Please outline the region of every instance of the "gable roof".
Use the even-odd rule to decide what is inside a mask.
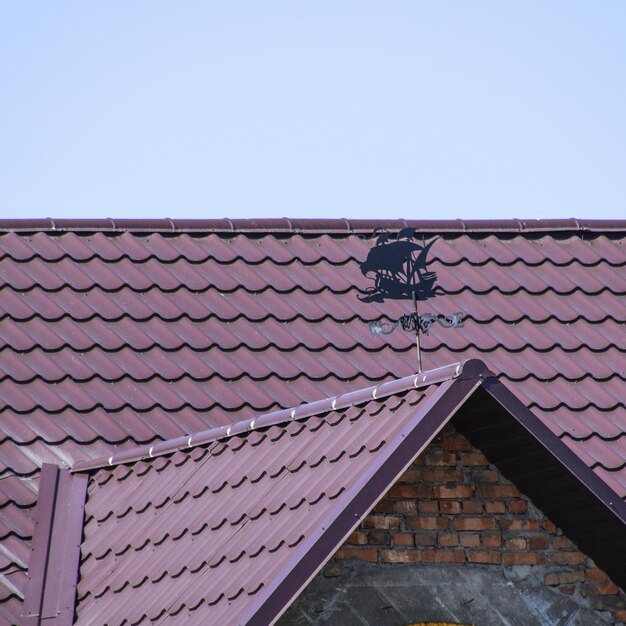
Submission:
[[[229,431],[218,429],[113,456],[76,465],[74,477],[83,493],[88,480],[76,610],[77,623],[139,623],[144,620],[187,623],[191,621],[238,624],[265,624],[272,623],[448,421],[460,411],[455,423],[484,441],[489,441],[512,477],[527,482],[528,492],[541,499],[574,536],[593,548],[592,554],[622,585],[626,580],[626,502],[609,502],[612,496],[600,479],[534,417],[479,361],[469,361],[238,423]],[[68,520],[68,507],[59,502],[63,526],[75,534],[73,542],[44,529],[41,534],[53,537],[48,549],[32,565],[48,562],[49,575],[33,582],[40,601],[34,604],[27,592],[27,606],[68,607],[49,614],[55,624],[71,624],[75,608],[54,600],[58,593],[75,587],[80,536],[75,524],[84,518],[78,502]],[[75,579],[64,587],[56,583],[69,572]],[[65,554],[59,563],[54,562],[54,552]]]
[[[25,586],[40,468],[46,462],[68,467],[80,460],[180,436],[402,377],[415,370],[414,336],[399,329],[386,337],[372,336],[366,322],[381,318],[396,319],[410,308],[405,302],[364,303],[358,299],[372,284],[359,270],[374,242],[365,238],[381,227],[394,232],[410,226],[428,241],[438,237],[430,250],[430,270],[436,271],[440,295],[422,304],[421,310],[448,315],[459,310],[465,315],[464,329],[452,330],[435,325],[422,341],[425,367],[432,368],[465,358],[484,358],[502,381],[621,498],[626,497],[626,410],[623,393],[626,340],[623,300],[626,293],[626,221],[502,221],[498,222],[324,221],[61,221],[44,220],[0,222],[0,457],[6,465],[0,472],[2,519],[0,561],[0,615],[14,621]]]

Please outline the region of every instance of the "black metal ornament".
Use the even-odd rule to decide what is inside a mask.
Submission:
[[[370,250],[366,259],[360,265],[361,273],[374,281],[374,285],[367,290],[364,297],[358,297],[364,302],[382,302],[386,299],[403,299],[412,300],[414,296],[419,302],[436,296],[434,289],[437,273],[427,271],[427,254],[436,240],[420,245],[414,238],[414,229],[403,229],[394,237],[388,232],[378,233],[375,246]]]
[[[433,324],[436,323],[446,328],[458,328],[463,327],[462,313],[458,312],[448,316],[441,314],[436,315],[431,313],[418,314],[414,313],[403,315],[396,321],[392,323],[379,320],[369,322],[370,331],[374,336],[390,334],[399,325],[406,331],[411,331],[415,332],[417,329],[424,334],[428,335]]]
[[[374,232],[377,238],[375,246],[370,250],[366,259],[360,265],[361,273],[374,281],[374,285],[367,289],[365,296],[357,296],[363,302],[383,302],[387,299],[406,299],[412,301],[413,311],[409,314],[404,315],[394,322],[387,322],[379,320],[369,322],[370,331],[374,336],[388,335],[400,325],[405,330],[415,332],[418,373],[422,371],[422,363],[420,337],[421,333],[428,335],[433,324],[437,323],[446,328],[463,328],[463,314],[459,312],[448,315],[427,313],[419,314],[417,303],[436,296],[436,273],[427,270],[427,254],[437,239],[433,239],[428,244],[415,242],[415,229],[406,228],[399,231],[395,236],[387,232]]]

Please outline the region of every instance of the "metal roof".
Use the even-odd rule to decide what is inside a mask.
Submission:
[[[358,270],[373,242],[362,237],[377,229],[415,228],[427,238],[440,237],[431,249],[430,269],[436,272],[441,295],[423,304],[423,309],[442,314],[463,311],[465,328],[453,331],[434,326],[423,342],[425,366],[433,368],[466,358],[483,358],[509,388],[622,499],[626,496],[626,410],[624,400],[626,221],[570,220],[453,221],[239,220],[177,221],[167,220],[16,220],[0,222],[0,457],[4,465],[0,470],[0,620],[14,621],[25,589],[40,468],[44,462],[62,466],[244,420],[269,412],[407,376],[415,369],[413,336],[399,330],[383,338],[371,336],[366,322],[383,317],[394,319],[408,311],[405,302],[363,303],[356,297],[371,284]]]
[[[545,503],[548,511],[576,538],[586,541],[588,524],[593,523],[592,554],[620,582],[626,581],[626,503],[610,501],[612,495],[600,479],[534,417],[479,361],[468,361],[301,406],[191,436],[81,464],[61,476],[74,500],[59,493],[55,505],[38,505],[37,555],[31,567],[48,570],[34,579],[25,607],[63,607],[47,616],[57,625],[73,623],[74,605],[67,602],[68,588],[72,593],[79,575],[76,602],[76,623],[138,623],[144,620],[178,623],[269,624],[279,617],[297,594],[449,420],[493,450],[498,464],[517,481],[526,482],[527,492]],[[49,509],[59,510],[59,518],[49,525],[38,523],[49,518]],[[552,480],[527,480],[530,469]],[[574,493],[578,506],[563,508]],[[82,504],[88,480],[84,525]],[[69,528],[73,541],[57,530]],[[50,537],[46,549],[42,548],[42,537]],[[514,455],[509,444],[515,438]],[[31,608],[30,619],[39,615]]]

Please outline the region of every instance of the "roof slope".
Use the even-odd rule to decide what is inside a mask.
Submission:
[[[336,399],[334,412],[327,401],[324,413],[314,406],[290,419],[290,412],[267,416],[275,425],[263,428],[264,418],[259,419],[261,429],[212,443],[178,451],[172,455],[101,470],[90,480],[77,607],[78,623],[139,623],[144,615],[149,620],[230,624],[247,623],[263,605],[266,611],[280,612],[288,603],[268,602],[280,580],[298,589],[308,578],[295,582],[291,570],[319,543],[317,551],[328,557],[364,515],[363,503],[356,504],[357,496],[373,480],[379,491],[386,486],[374,478],[382,465],[396,452],[411,429],[451,385],[451,380],[415,391],[414,378],[388,385],[402,393],[388,398],[384,386]],[[383,493],[370,492],[369,508]],[[401,473],[405,464],[395,463],[395,477]],[[311,574],[325,561],[325,557],[312,566]],[[335,529],[341,515],[345,518],[341,528]],[[269,623],[257,617],[250,623]]]
[[[608,488],[497,381],[480,361],[469,361],[417,375],[238,423],[229,432],[219,428],[192,436],[79,464],[73,476],[79,491],[88,483],[76,609],[77,624],[165,623],[266,624],[274,621],[440,430],[460,410],[458,424],[493,445],[513,478],[528,482],[529,466],[547,480],[530,482],[528,492],[544,501],[574,536],[588,541],[590,523],[596,531],[587,546],[621,584],[626,580],[626,503],[611,508]],[[37,604],[27,595],[28,605],[68,606],[56,600],[58,576],[69,576],[62,565],[54,567]],[[56,504],[68,528],[84,517],[80,506],[68,520],[68,505]],[[76,580],[79,547],[74,553],[63,550]],[[71,624],[71,609],[54,624]],[[59,553],[53,536],[48,552]],[[32,563],[33,568],[45,559],[41,557]]]
[[[111,447],[125,449],[206,429],[408,375],[415,369],[413,336],[400,330],[382,338],[373,336],[365,322],[385,316],[392,320],[409,311],[406,302],[364,303],[358,299],[372,284],[359,270],[374,241],[360,237],[380,228],[395,230],[411,225],[428,241],[439,236],[431,248],[429,270],[436,272],[441,295],[423,304],[422,311],[465,314],[465,328],[453,331],[435,325],[423,342],[425,366],[431,368],[469,357],[483,357],[525,404],[623,498],[626,494],[626,410],[624,402],[626,259],[626,222],[367,222],[227,221],[209,222],[3,222],[0,232],[0,273],[0,458],[7,464],[0,472],[1,541],[0,562],[0,615],[11,620],[24,589],[40,465],[45,462],[69,465],[80,459],[110,454]]]

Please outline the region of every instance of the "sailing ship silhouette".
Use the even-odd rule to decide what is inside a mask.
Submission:
[[[382,302],[386,299],[402,299],[422,301],[436,296],[435,289],[436,273],[427,271],[427,255],[436,239],[422,246],[414,240],[414,229],[407,228],[398,232],[395,239],[387,232],[379,233],[375,246],[370,250],[366,259],[359,265],[363,275],[374,280],[374,286],[367,289],[364,297],[357,296],[362,302]]]

